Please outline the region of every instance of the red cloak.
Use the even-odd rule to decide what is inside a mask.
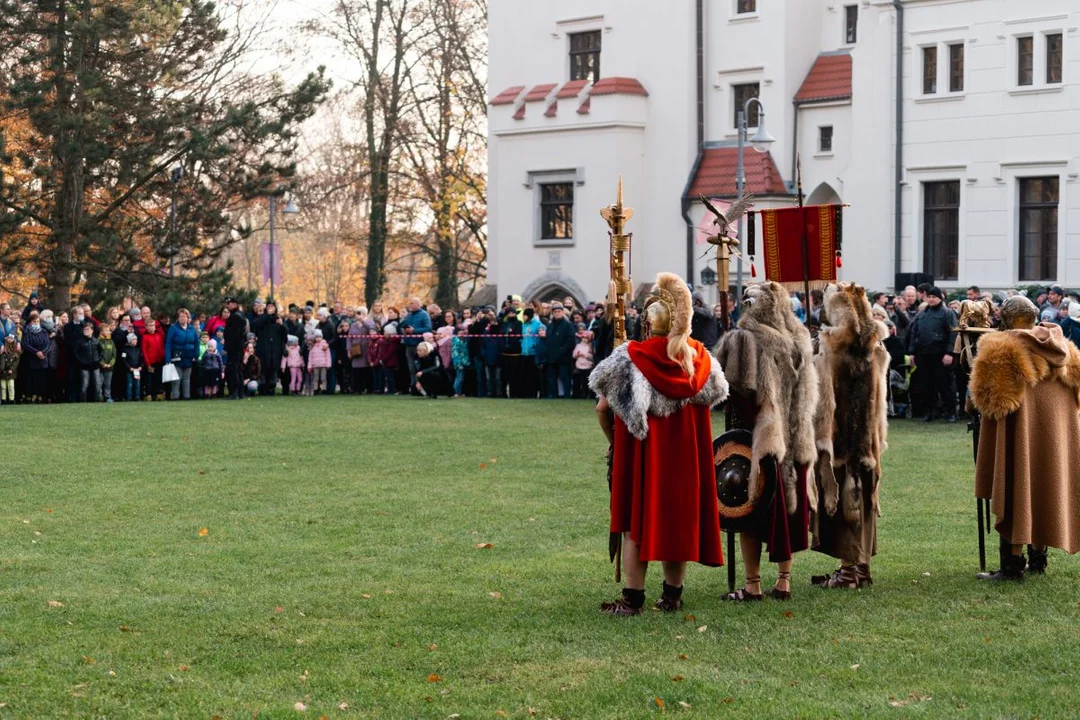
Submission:
[[[616,416],[611,499],[611,532],[628,532],[639,549],[641,561],[689,561],[711,566],[723,565],[723,558],[713,458],[710,407],[689,403],[668,417],[648,416],[648,435],[644,441],[635,438],[621,419]],[[628,353],[633,364],[656,391],[671,399],[686,400],[700,392],[710,377],[711,359],[707,350],[698,342],[691,340],[690,345],[695,352],[694,371],[689,377],[682,366],[667,357],[667,338],[660,337],[629,344]]]

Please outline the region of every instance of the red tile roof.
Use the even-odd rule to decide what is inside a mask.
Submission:
[[[706,148],[700,165],[687,195],[692,199],[700,196],[724,198],[736,196],[737,147]],[[746,174],[746,190],[757,195],[787,195],[788,193],[780,173],[770,153],[760,153],[748,147],[744,149],[744,163]]]
[[[593,86],[590,94],[593,96],[617,94],[648,96],[648,93],[638,80],[634,78],[613,77],[599,79]]]
[[[852,59],[850,53],[822,54],[815,61],[794,99],[796,103],[806,103],[848,99],[852,98]]]
[[[544,100],[552,90],[556,87],[557,83],[552,83],[548,84],[543,84],[534,86],[525,97],[525,102],[535,102]]]
[[[561,99],[574,98],[578,96],[583,88],[587,85],[588,81],[586,80],[575,80],[567,83],[561,87],[557,94],[557,99]]]
[[[518,96],[525,88],[525,86],[513,86],[503,91],[490,101],[490,105],[503,105],[512,104]]]

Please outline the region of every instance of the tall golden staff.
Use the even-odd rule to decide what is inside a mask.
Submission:
[[[632,291],[632,284],[629,274],[629,254],[631,250],[632,234],[625,233],[625,224],[633,215],[633,209],[623,206],[622,176],[619,176],[616,203],[599,211],[609,226],[609,264],[610,274],[607,309],[612,314],[613,332],[613,347],[617,347],[627,342],[625,321],[627,297]],[[615,582],[621,582],[621,560],[622,550],[621,533],[609,533],[609,558],[615,565]],[[608,457],[608,477],[609,493],[612,487],[613,457]]]
[[[610,252],[610,277],[608,297],[609,306],[614,303],[615,309],[613,321],[614,347],[618,347],[627,341],[625,322],[627,297],[632,291],[632,283],[629,274],[628,256],[631,250],[632,234],[624,233],[626,223],[633,215],[633,208],[623,207],[623,196],[622,179],[620,175],[618,183],[616,203],[599,211],[609,226]]]

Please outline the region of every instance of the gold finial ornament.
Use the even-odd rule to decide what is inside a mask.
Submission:
[[[610,249],[609,254],[610,276],[608,304],[609,310],[614,305],[613,327],[614,331],[614,346],[618,347],[627,341],[625,322],[627,297],[632,291],[632,283],[630,277],[629,255],[631,251],[632,233],[625,233],[625,224],[633,215],[633,209],[623,205],[623,192],[621,175],[618,182],[616,203],[599,211],[610,228],[609,233]]]

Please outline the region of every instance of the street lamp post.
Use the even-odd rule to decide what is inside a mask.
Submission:
[[[737,191],[737,197],[742,197],[746,183],[746,177],[744,161],[744,149],[748,132],[746,122],[751,104],[756,104],[759,111],[757,131],[749,141],[751,146],[759,153],[766,153],[776,140],[765,128],[765,115],[764,106],[757,97],[748,98],[738,113],[737,175],[736,179]],[[736,303],[741,302],[743,281],[743,271],[742,254],[737,257],[737,274]],[[738,237],[741,243],[744,237],[744,216],[740,216],[738,223]],[[729,278],[721,278],[721,282],[727,283]]]
[[[175,166],[171,173],[172,190],[170,220],[170,246],[169,271],[170,277],[175,276],[175,257],[178,251],[176,239],[177,187],[183,176],[183,166]]]
[[[269,241],[269,265],[270,287],[270,294],[268,299],[275,300],[275,225],[277,210],[277,196],[272,194],[269,197],[269,210],[270,214],[269,225],[270,240]],[[294,201],[290,198],[282,212],[287,215],[294,215],[300,211]]]

